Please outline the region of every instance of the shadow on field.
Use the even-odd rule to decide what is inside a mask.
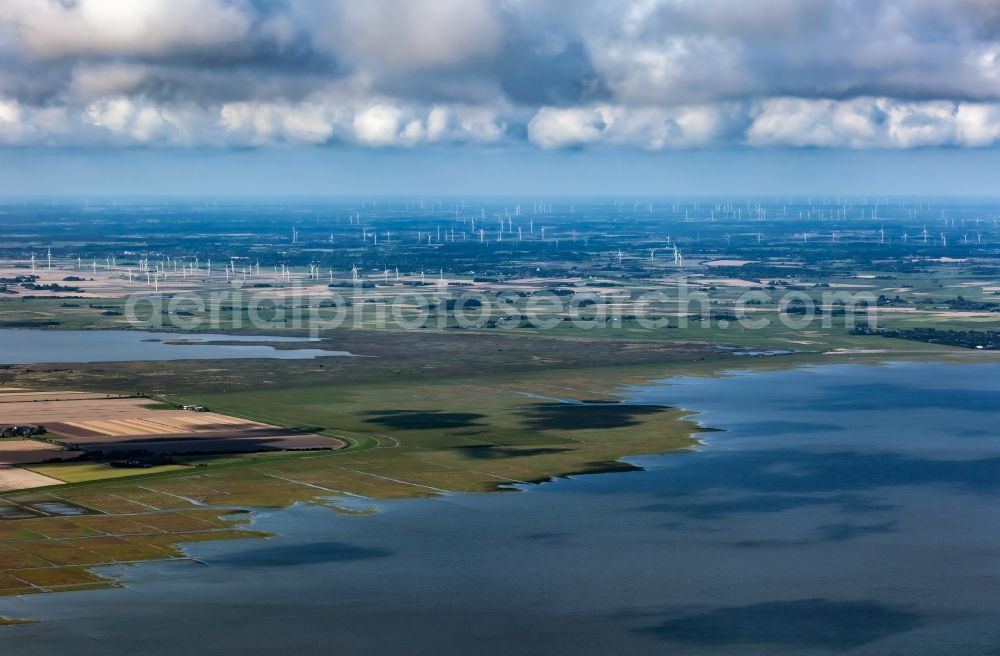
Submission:
[[[630,405],[618,403],[601,403],[595,404],[573,403],[538,403],[524,407],[520,414],[526,418],[528,427],[537,430],[609,429],[632,426],[640,424],[640,418],[657,414],[670,409],[666,407],[654,405]]]
[[[471,459],[498,459],[518,457],[527,457],[562,453],[573,449],[554,447],[530,447],[522,448],[494,445],[468,445],[454,448]]]
[[[375,410],[367,412],[362,415],[367,421],[375,423],[395,429],[406,430],[435,429],[452,429],[484,426],[477,421],[486,415],[475,413],[432,411],[419,411],[388,409],[386,410]]]

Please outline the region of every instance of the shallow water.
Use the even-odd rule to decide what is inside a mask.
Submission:
[[[707,379],[681,379],[628,389],[629,402],[680,405],[700,411],[699,421],[727,432],[703,434],[708,442],[695,453],[629,459],[647,471],[586,476],[530,487],[526,493],[450,496],[445,499],[383,503],[375,516],[351,517],[306,507],[259,513],[256,525],[282,534],[275,539],[192,545],[189,552],[209,565],[166,563],[117,570],[129,589],[0,599],[0,614],[46,620],[0,631],[0,650],[21,654],[274,654],[514,654],[853,655],[924,654],[998,654],[1000,638],[1000,365],[899,364],[882,367],[839,365]]]
[[[308,338],[269,336],[239,336],[220,334],[187,334],[118,330],[84,331],[56,330],[0,329],[0,364],[73,363],[123,361],[152,361],[194,359],[270,358],[279,359],[307,359],[326,356],[349,356],[349,352],[310,348],[276,349],[266,343],[308,343],[316,341]],[[254,342],[248,345],[200,343],[199,342]]]

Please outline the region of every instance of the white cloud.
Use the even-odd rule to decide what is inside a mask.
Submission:
[[[756,146],[787,146],[907,149],[928,146],[991,146],[1000,139],[1000,104],[941,101],[902,101],[886,98],[860,98],[848,101],[817,100],[790,98],[764,100],[753,112],[752,122],[746,133],[746,143]]]
[[[281,103],[255,103],[239,102],[225,104],[218,110],[218,124],[226,135],[225,141],[235,145],[265,145],[282,142],[306,144],[320,144],[334,137],[337,127],[345,121],[345,113],[335,106],[316,102],[306,102],[297,104]]]
[[[115,143],[149,144],[159,142],[176,142],[176,137],[184,131],[176,124],[155,104],[142,100],[119,96],[95,101],[87,107],[86,116],[94,127],[106,130]]]
[[[955,117],[959,142],[963,145],[973,147],[990,146],[1000,141],[1000,105],[996,104],[964,103],[958,107]]]
[[[878,124],[882,115],[881,107],[868,99],[844,102],[796,98],[774,98],[761,102],[746,133],[746,143],[756,146],[862,147],[875,144],[882,134]]]
[[[531,142],[544,149],[562,148],[592,144],[598,142],[607,126],[606,115],[596,108],[566,108],[542,107],[528,123],[528,135]]]
[[[353,124],[356,137],[361,142],[373,145],[389,145],[397,142],[399,138],[399,125],[402,118],[402,111],[394,106],[383,104],[376,104],[356,114],[353,120]]]
[[[675,107],[665,109],[648,107],[635,109],[623,106],[601,105],[587,108],[542,108],[528,123],[529,139],[537,146],[547,149],[572,147],[597,144],[633,147],[656,151],[671,148],[688,148],[706,145],[717,139],[726,126],[725,108],[704,105]]]
[[[22,120],[22,112],[20,106],[16,101],[0,99],[0,143],[14,144],[19,142],[24,136],[25,129]]]
[[[70,3],[59,0],[4,0],[0,5],[0,21],[34,55],[45,57],[94,54],[139,54],[150,55],[167,54],[179,49],[214,47],[239,40],[247,35],[252,22],[252,14],[249,7],[237,2],[218,0],[79,0]]]
[[[251,146],[352,143],[374,147],[453,143],[488,145],[524,139],[543,149],[610,146],[658,150],[719,145],[857,148],[988,147],[998,143],[1000,85],[1000,4],[995,0],[755,0],[369,0],[280,0],[0,0],[0,142],[8,144],[78,145]]]

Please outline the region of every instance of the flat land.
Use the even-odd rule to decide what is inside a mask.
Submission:
[[[879,308],[879,325],[898,329],[935,327],[939,331],[996,330],[1000,322],[1000,226],[981,218],[997,209],[959,205],[941,211],[950,232],[971,231],[966,240],[953,233],[947,245],[916,238],[929,219],[924,208],[882,207],[878,223],[871,221],[873,207],[814,206],[782,204],[740,219],[733,206],[659,206],[637,215],[638,204],[577,205],[574,211],[510,217],[503,243],[477,240],[465,208],[311,207],[294,220],[283,209],[105,207],[96,221],[87,208],[24,207],[4,216],[12,234],[0,250],[0,327],[84,329],[129,327],[124,315],[128,294],[152,291],[140,263],[161,272],[156,308],[209,333],[309,335],[291,319],[295,308],[344,312],[343,328],[324,330],[310,347],[348,351],[365,357],[304,360],[236,360],[15,365],[0,369],[0,423],[45,424],[58,442],[76,450],[134,449],[188,452],[172,463],[148,469],[115,469],[93,462],[58,462],[5,467],[42,485],[58,479],[72,484],[0,495],[0,595],[115,586],[91,570],[102,565],[184,557],[178,543],[253,536],[227,508],[318,504],[354,513],[358,499],[430,497],[451,492],[493,492],[560,476],[627,470],[626,456],[692,450],[700,429],[682,409],[622,404],[621,387],[675,375],[707,375],[731,369],[786,367],[820,361],[867,361],[916,357],[982,361],[996,354],[954,347],[954,343],[853,334],[828,292],[864,292]],[[579,304],[551,310],[552,328],[540,329],[524,318],[528,305],[546,295],[567,298],[604,293],[609,316],[582,327],[573,319],[597,310]],[[420,313],[412,293],[421,292],[435,309],[431,322],[416,330],[374,320],[393,303],[407,321]],[[472,326],[459,322],[451,296],[474,291],[493,320]],[[800,324],[788,311],[789,294],[812,300],[818,315]],[[218,305],[170,304],[182,292],[223,293]],[[202,456],[191,451],[241,445],[267,451]],[[208,406],[214,413],[194,413],[169,409],[180,402]],[[270,328],[249,330],[251,315],[262,313],[273,320]],[[680,303],[680,289],[701,295],[705,307]],[[509,209],[502,205],[471,212],[499,217]],[[300,221],[301,240],[290,242],[289,221]],[[393,238],[372,242],[372,231],[392,228]],[[639,312],[664,322],[652,329],[638,321]],[[740,357],[738,350],[781,353],[772,357]],[[264,311],[247,300],[251,291],[266,301]],[[765,321],[760,329],[743,328],[746,317]],[[28,280],[31,253],[36,254],[35,281]],[[241,278],[241,295],[233,294],[232,273]],[[40,256],[52,244],[53,269]],[[348,448],[312,451],[320,443]]]
[[[13,465],[70,459],[80,455],[80,452],[67,451],[54,444],[34,439],[27,439],[13,438],[0,440],[0,464],[7,465]]]
[[[697,443],[691,434],[699,429],[679,409],[621,405],[614,393],[620,384],[648,380],[650,373],[618,369],[542,372],[526,376],[496,375],[458,378],[415,385],[408,382],[329,385],[207,395],[221,411],[259,423],[307,425],[352,444],[352,449],[203,457],[169,469],[107,481],[95,480],[102,472],[80,471],[81,463],[34,465],[36,472],[89,482],[0,497],[0,565],[0,595],[114,586],[116,581],[96,576],[90,568],[105,564],[185,557],[175,544],[206,539],[227,539],[260,535],[233,525],[220,506],[283,507],[296,502],[336,506],[342,497],[391,498],[426,497],[451,492],[487,492],[562,475],[629,470],[632,466],[618,460],[625,455],[689,449]],[[134,399],[94,399],[86,402],[122,403],[152,416],[173,411],[144,409]],[[195,421],[202,413],[189,413]]]
[[[155,454],[249,452],[274,450],[331,449],[344,447],[344,442],[334,438],[307,434],[250,420],[232,417],[216,413],[153,409],[151,400],[145,398],[104,396],[76,392],[52,392],[36,393],[14,392],[0,395],[0,410],[5,424],[42,424],[55,435],[50,438],[55,444],[81,452],[111,453],[115,452],[144,451]],[[43,462],[49,458],[32,459],[29,451],[24,451],[17,463]],[[45,448],[40,445],[34,449],[40,451]]]
[[[0,491],[8,491],[42,487],[61,484],[60,480],[21,468],[7,464],[0,464]]]

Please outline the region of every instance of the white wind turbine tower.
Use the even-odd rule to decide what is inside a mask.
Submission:
[[[358,268],[355,264],[351,269],[352,276],[352,280],[356,282],[359,280],[359,272]]]
[[[928,241],[928,238],[929,234],[927,230],[926,225],[921,232],[921,236],[923,237],[924,243],[926,245]]]
[[[652,248],[648,249],[650,253],[650,257],[651,263],[656,261],[655,260],[655,254],[656,248]]]
[[[941,245],[944,247],[948,246],[947,245],[947,241],[946,237],[944,233],[940,233]]]
[[[885,234],[884,228],[880,228],[879,231],[880,240],[879,242],[880,244],[884,244]]]
[[[52,265],[52,261],[51,248],[48,248],[47,253],[47,270],[51,271]]]
[[[620,248],[619,248],[617,252],[617,256],[618,264],[622,264],[623,254]]]

